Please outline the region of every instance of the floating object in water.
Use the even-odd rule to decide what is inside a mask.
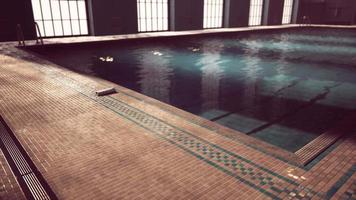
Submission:
[[[187,48],[193,52],[201,51],[200,50],[200,48],[191,47]]]
[[[104,62],[113,62],[114,60],[114,58],[110,56],[105,56],[107,57],[100,57],[99,59]]]
[[[162,53],[158,51],[154,51],[153,54],[153,55],[162,56],[163,54]]]
[[[101,90],[96,91],[96,95],[99,96],[103,96],[112,94],[117,93],[116,89],[112,87],[110,88],[108,88]]]

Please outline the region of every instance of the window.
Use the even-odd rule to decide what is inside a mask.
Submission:
[[[85,0],[31,0],[33,9],[34,18],[38,25],[42,36],[45,37],[75,36],[82,35],[88,35],[88,24],[87,17],[86,4]],[[39,35],[38,31],[37,33],[38,37]]]
[[[249,18],[249,26],[252,26],[261,25],[262,21],[263,5],[263,0],[252,0],[250,1]]]
[[[293,4],[293,0],[284,0],[284,7],[283,11],[282,24],[287,24],[291,23],[292,14]]]
[[[137,0],[138,18],[138,31],[141,32],[164,31],[168,31],[168,0]]]
[[[204,3],[204,28],[220,28],[222,27],[223,17],[223,7],[224,1],[222,0],[205,0]]]

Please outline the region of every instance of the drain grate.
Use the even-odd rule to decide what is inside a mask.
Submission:
[[[47,200],[58,199],[54,193],[51,189],[48,184],[39,172],[13,133],[6,123],[4,119],[0,115],[0,147],[4,154],[8,163],[27,199],[42,200]]]
[[[319,155],[332,145],[340,138],[348,133],[352,132],[355,128],[354,122],[356,121],[356,112],[350,112],[352,113],[348,113],[348,117],[336,124],[335,128],[333,128],[318,137],[306,145],[302,148],[298,150],[298,151],[294,153],[299,157],[300,161],[304,166],[308,164]]]

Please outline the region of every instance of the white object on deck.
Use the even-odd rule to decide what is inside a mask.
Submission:
[[[112,94],[117,93],[116,89],[112,87],[113,88],[108,88],[101,90],[96,91],[96,95],[99,96],[103,96]]]

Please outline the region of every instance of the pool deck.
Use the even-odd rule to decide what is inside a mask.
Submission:
[[[318,158],[316,162],[306,166],[301,165],[296,155],[258,140],[196,116],[102,79],[75,73],[18,48],[15,42],[0,43],[0,113],[41,174],[59,199],[292,199],[356,199],[356,124],[351,124],[348,129],[336,128],[334,132],[344,131],[341,139]],[[1,150],[0,151],[0,199],[26,199]],[[115,36],[45,39],[45,44],[85,42],[147,37],[172,36],[185,33],[151,33]],[[116,87],[119,93],[97,98],[95,91],[108,87]],[[227,31],[245,30],[252,28],[240,28]],[[209,33],[225,30],[204,30]],[[289,25],[284,27],[292,27],[300,25]],[[199,31],[190,31],[193,35]]]

